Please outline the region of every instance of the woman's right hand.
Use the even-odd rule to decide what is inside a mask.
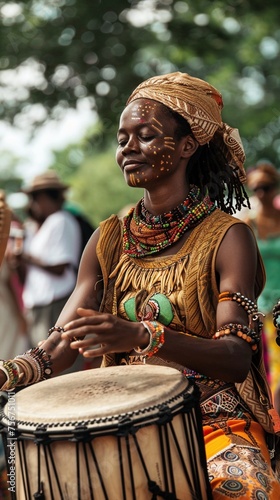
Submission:
[[[147,346],[149,342],[149,334],[143,325],[139,322],[131,322],[108,313],[102,313],[94,310],[82,308],[78,308],[77,312],[80,317],[71,321],[64,326],[64,331],[61,335],[62,339],[67,339],[71,344],[71,349],[78,349],[80,353],[85,357],[100,357],[107,353],[124,352],[131,352],[137,347],[143,348]]]

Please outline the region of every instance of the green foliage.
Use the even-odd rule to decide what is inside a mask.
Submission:
[[[65,177],[75,180],[73,195],[92,212],[94,220],[99,219],[130,201],[131,189],[120,186],[111,155],[111,144],[116,132],[118,119],[129,94],[140,81],[152,75],[180,70],[207,80],[222,92],[225,104],[223,119],[232,126],[238,127],[245,146],[248,166],[263,156],[279,166],[280,136],[280,78],[279,55],[280,49],[279,0],[227,0],[197,0],[193,2],[185,0],[72,0],[26,0],[19,3],[0,1],[0,89],[3,95],[0,107],[0,118],[16,123],[28,118],[28,127],[35,129],[48,118],[59,119],[68,107],[76,107],[84,98],[98,114],[100,121],[81,143],[69,146],[65,151],[56,152],[56,161],[53,166]],[[96,190],[91,198],[89,186]],[[35,105],[38,113],[30,113]]]
[[[21,187],[22,183],[22,181],[20,177],[14,175],[8,170],[1,170],[0,175],[0,186],[1,190],[3,190],[7,193],[11,193],[19,191]]]

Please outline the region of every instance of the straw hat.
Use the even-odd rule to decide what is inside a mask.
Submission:
[[[64,190],[68,189],[67,185],[63,183],[55,171],[49,170],[42,174],[35,176],[30,185],[29,185],[22,189],[23,192],[27,194],[32,193],[38,191],[49,189]]]

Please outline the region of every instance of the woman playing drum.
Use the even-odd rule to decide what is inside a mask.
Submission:
[[[206,82],[183,73],[173,73],[152,78],[140,84],[130,96],[120,119],[116,160],[129,186],[142,188],[145,196],[121,221],[116,215],[103,222],[92,237],[83,254],[76,287],[47,340],[38,348],[4,364],[0,376],[6,390],[18,384],[26,385],[59,373],[72,364],[79,352],[86,358],[102,358],[102,366],[141,363],[162,364],[183,371],[188,379],[195,380],[201,392],[201,408],[209,478],[214,499],[230,498],[241,499],[248,498],[279,499],[280,487],[275,469],[275,431],[279,431],[276,412],[272,408],[262,360],[261,333],[262,324],[256,301],[264,285],[264,272],[254,237],[249,227],[231,215],[249,202],[242,184],[245,180],[243,148],[237,131],[222,121],[221,112],[223,106],[222,95]]]

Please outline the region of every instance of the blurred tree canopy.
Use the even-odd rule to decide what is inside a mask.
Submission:
[[[97,164],[95,155],[103,155],[105,147],[110,149],[115,136],[119,116],[130,93],[139,82],[153,75],[179,70],[207,80],[222,92],[225,104],[224,121],[239,128],[246,152],[248,165],[265,156],[279,167],[280,137],[280,76],[279,53],[280,49],[279,0],[269,0],[265,3],[259,0],[188,0],[65,0],[27,0],[0,2],[0,119],[7,120],[19,127],[29,128],[31,133],[48,119],[60,119],[69,107],[77,107],[82,103],[97,112],[100,121],[93,126],[83,141],[57,156],[57,169],[76,181],[81,165],[93,155],[93,165]]]

